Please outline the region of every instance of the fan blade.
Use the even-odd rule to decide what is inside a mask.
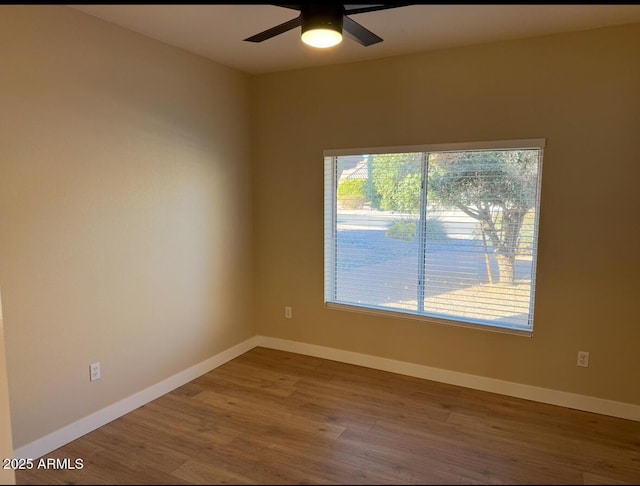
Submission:
[[[362,45],[367,46],[381,42],[383,39],[356,22],[345,15],[343,19],[343,29],[348,36]]]
[[[388,9],[407,6],[414,5],[412,4],[378,4],[376,5],[343,5],[344,9],[345,15],[350,15]]]
[[[288,21],[264,31],[248,38],[243,40],[246,41],[258,43],[271,38],[275,36],[300,26],[302,19],[300,15],[296,18]]]

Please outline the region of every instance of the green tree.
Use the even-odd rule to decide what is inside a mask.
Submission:
[[[365,197],[370,203],[372,209],[381,209],[381,197],[375,187],[373,173],[374,159],[372,155],[366,156],[367,166],[367,172],[369,176],[367,177],[365,185]]]
[[[473,218],[479,221],[481,230],[491,243],[499,265],[499,278],[501,283],[513,284],[515,279],[515,259],[519,247],[521,230],[525,216],[535,205],[538,165],[537,150],[510,150],[508,151],[478,151],[432,154],[429,160],[428,187],[428,195],[430,199],[445,206],[454,206]]]
[[[372,202],[376,199],[377,209],[414,213],[418,212],[420,207],[420,194],[422,175],[422,153],[406,153],[404,154],[389,154],[373,155],[369,157],[370,177],[373,182],[373,186],[377,195],[372,198]]]

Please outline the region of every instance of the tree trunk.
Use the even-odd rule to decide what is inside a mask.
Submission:
[[[515,258],[518,251],[520,234],[526,210],[525,208],[516,208],[509,210],[503,210],[502,217],[502,225],[503,235],[501,245],[496,252],[499,264],[500,282],[504,284],[514,285],[515,281]]]
[[[485,235],[493,245],[499,268],[499,282],[503,284],[514,285],[515,281],[515,272],[516,254],[518,250],[520,232],[527,209],[523,207],[508,210],[503,207],[502,212],[501,228],[497,228],[491,216],[491,211],[481,205],[478,205],[478,210],[474,212],[467,207],[459,204],[456,206],[466,214],[480,221],[483,239],[486,247]]]
[[[498,261],[499,267],[499,279],[500,283],[505,284],[513,285],[515,282],[515,254],[508,254],[500,253],[496,252],[496,257]]]
[[[485,256],[485,261],[487,272],[489,283],[492,284],[494,283],[494,279],[490,264],[489,251],[486,239],[484,227],[482,221],[480,224]]]

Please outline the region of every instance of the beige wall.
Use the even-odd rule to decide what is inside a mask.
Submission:
[[[640,24],[572,34],[438,51],[388,59],[258,76],[252,79],[252,105],[256,278],[256,325],[259,334],[337,348],[446,369],[640,405],[639,319],[640,229],[638,222],[640,161]],[[323,149],[385,146],[529,138],[547,138],[543,172],[535,330],[532,338],[340,311],[323,308]],[[576,367],[577,350],[591,351],[590,368]],[[294,319],[284,319],[283,306],[292,305]]]
[[[640,25],[434,52],[361,63],[250,77],[65,7],[4,7],[0,10],[0,271],[14,447],[22,446],[185,369],[258,333],[640,405],[640,369],[635,348],[640,336],[637,309],[640,227],[636,222],[640,111]],[[325,309],[323,305],[323,149],[509,139],[547,138],[543,178],[535,333],[529,338]],[[87,366],[94,361],[102,362],[103,380],[89,383]],[[578,349],[592,352],[588,370],[574,366]],[[284,320],[283,306],[294,306],[294,319]],[[9,411],[0,404],[0,421]]]
[[[3,322],[1,294],[0,297],[0,459],[9,458],[13,458],[12,436],[12,432],[7,372],[6,365],[6,355],[4,337],[4,327]],[[0,468],[0,484],[15,484],[15,474],[13,469],[8,469]]]
[[[3,7],[0,12],[0,263],[14,446],[19,447],[160,381],[255,335],[253,320],[248,78],[243,74],[65,7]],[[103,379],[89,383],[89,363],[101,361]]]

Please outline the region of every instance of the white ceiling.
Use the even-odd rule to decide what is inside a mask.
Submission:
[[[184,49],[248,73],[266,73],[307,67],[374,59],[420,51],[536,36],[640,22],[640,5],[414,5],[354,15],[353,19],[383,38],[383,42],[365,48],[346,37],[338,46],[325,50],[316,49],[303,45],[300,39],[300,29],[295,29],[260,43],[243,42],[245,38],[296,17],[297,11],[272,5],[115,5],[73,5],[74,8],[147,36]]]

